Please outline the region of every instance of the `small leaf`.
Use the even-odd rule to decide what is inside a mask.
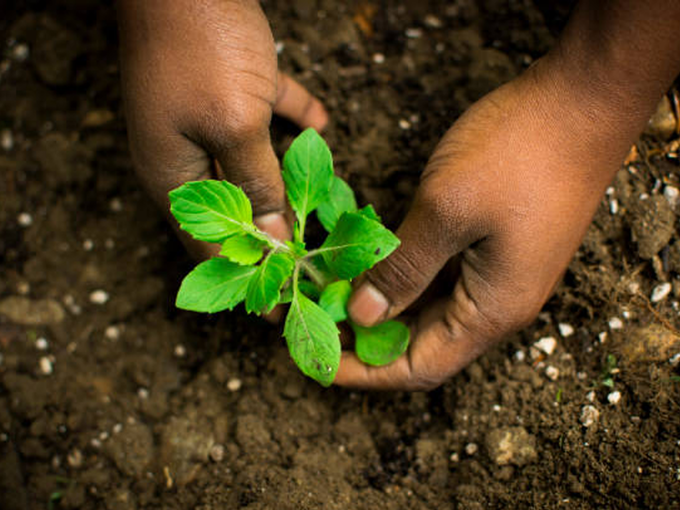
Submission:
[[[322,202],[328,199],[333,175],[332,156],[326,143],[320,135],[312,128],[308,128],[295,139],[284,156],[282,177],[286,185],[287,194],[291,205],[301,225],[305,225],[305,218]]]
[[[382,220],[381,218],[377,213],[374,208],[371,204],[370,204],[366,206],[357,211],[358,212],[368,218],[378,222],[382,224]]]
[[[330,284],[323,290],[319,299],[319,306],[328,313],[331,318],[336,322],[341,322],[347,319],[347,304],[352,290],[350,282],[346,280],[341,280]]]
[[[176,301],[176,306],[182,309],[200,312],[212,313],[228,309],[230,310],[244,299],[249,280],[256,271],[255,267],[242,266],[221,258],[211,258],[195,267],[184,279],[180,287]]]
[[[206,180],[189,182],[173,190],[169,194],[171,206],[171,212],[179,223],[181,229],[186,230],[194,239],[211,242],[220,242],[235,234],[255,230],[252,220],[252,210],[250,202],[243,191],[236,186],[226,181]]]
[[[400,243],[399,239],[391,232],[379,223],[357,212],[358,213],[344,213],[339,220],[335,228],[329,235],[319,250],[329,268],[341,279],[352,279],[371,267],[394,251]]]
[[[250,281],[247,289],[245,306],[248,313],[253,312],[259,314],[267,313],[279,302],[281,289],[292,273],[294,266],[294,261],[288,254],[277,252],[271,252],[263,261],[260,265],[255,268],[255,272]]]
[[[334,176],[332,182],[328,199],[319,205],[317,211],[317,216],[322,225],[328,232],[332,231],[341,215],[345,212],[354,212],[358,209],[354,193],[348,184],[340,177]]]
[[[284,333],[291,356],[302,372],[324,386],[329,386],[334,379],[339,366],[341,350],[339,335],[339,330],[329,315],[316,304],[298,291],[294,297],[287,316],[284,328]]]
[[[231,236],[222,242],[221,250],[219,254],[227,258],[233,262],[243,265],[251,265],[256,263],[263,257],[263,249],[266,244],[259,239],[245,233]]]
[[[392,362],[405,352],[408,346],[410,334],[409,328],[401,322],[397,321],[387,321],[371,328],[367,328],[354,324],[351,325],[356,337],[355,342],[355,350],[358,357],[361,361],[367,364],[377,366],[385,365]]]

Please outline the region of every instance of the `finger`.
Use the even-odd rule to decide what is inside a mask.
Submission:
[[[277,99],[273,109],[274,113],[290,120],[303,129],[309,127],[311,127],[319,131],[323,130],[327,125],[329,118],[328,114],[320,101],[311,94],[298,82],[286,74],[279,72],[278,76],[277,91]]]
[[[419,190],[413,205],[404,221],[396,233],[401,241],[399,248],[369,271],[361,281],[350,299],[348,306],[349,315],[357,323],[364,326],[372,326],[382,321],[397,315],[417,299],[433,280],[448,260],[474,241],[473,232],[470,228],[471,222],[458,221],[459,215],[452,211],[446,203],[438,198],[442,194],[428,191],[433,188],[429,186]]]

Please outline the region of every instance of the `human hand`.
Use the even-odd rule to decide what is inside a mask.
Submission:
[[[457,262],[455,284],[450,295],[422,310],[412,328],[412,342],[407,352],[392,364],[377,368],[362,364],[353,353],[344,352],[335,383],[344,386],[379,389],[428,390],[439,385],[504,336],[534,319],[561,277],[588,226],[605,189],[630,146],[640,122],[624,121],[622,114],[607,109],[604,102],[575,93],[568,79],[562,79],[551,58],[537,63],[522,76],[485,97],[466,112],[445,135],[426,166],[414,203],[397,233],[403,244],[389,257],[368,272],[349,302],[350,318],[366,327],[398,315],[423,293],[441,271],[450,271],[452,258]]]
[[[281,239],[289,237],[289,228],[283,214],[286,207],[285,195],[278,162],[270,142],[269,127],[272,112],[290,119],[302,128],[311,127],[322,130],[329,118],[320,102],[290,77],[278,72],[274,43],[268,23],[256,0],[143,0],[120,0],[118,4],[121,47],[121,67],[124,98],[132,157],[140,179],[152,198],[169,214],[168,192],[186,181],[210,178],[224,178],[243,188],[253,204],[256,225]],[[180,232],[183,242],[196,258],[205,258],[215,255],[220,246],[197,242]]]

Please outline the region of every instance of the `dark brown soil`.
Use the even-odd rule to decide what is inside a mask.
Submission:
[[[670,188],[679,186],[677,143],[644,137],[637,143],[637,156],[620,170],[558,292],[532,325],[486,355],[441,388],[430,393],[364,393],[322,388],[300,375],[288,357],[279,329],[239,312],[211,317],[174,310],[173,296],[191,261],[136,183],[128,156],[118,80],[115,16],[111,8],[93,0],[27,1],[0,14],[0,326],[0,507],[4,509],[200,509],[669,508],[680,508],[680,382],[679,359],[680,235]],[[280,63],[320,96],[333,114],[327,136],[341,174],[395,227],[403,216],[428,156],[447,127],[475,99],[518,73],[553,44],[543,16],[526,1],[466,1],[336,2],[329,0],[264,1],[281,48]],[[281,153],[296,133],[291,126],[277,120],[272,128]],[[532,345],[544,336],[557,339],[556,349],[549,356]],[[649,302],[654,288],[669,283],[672,292],[659,302]]]

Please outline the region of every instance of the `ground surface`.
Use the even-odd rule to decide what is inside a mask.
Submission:
[[[0,505],[4,510],[57,508],[280,509],[672,508],[680,506],[680,381],[670,358],[678,353],[680,245],[671,189],[678,184],[677,146],[646,137],[637,143],[638,156],[620,170],[559,290],[536,322],[437,390],[427,394],[349,392],[337,389],[324,390],[300,375],[290,361],[277,329],[240,312],[209,317],[173,310],[173,294],[191,263],[158,213],[138,188],[130,164],[121,109],[113,11],[93,1],[27,2],[0,17],[0,324]],[[403,216],[424,163],[444,129],[477,97],[518,73],[553,43],[542,16],[526,2],[415,1],[368,3],[299,0],[295,2],[264,2],[281,48],[280,63],[322,97],[333,115],[327,138],[336,155],[337,170],[395,227]],[[283,151],[295,133],[290,125],[274,123],[278,151]],[[670,295],[652,304],[648,297],[663,283],[671,284]],[[546,336],[558,340],[550,355],[532,346]]]

